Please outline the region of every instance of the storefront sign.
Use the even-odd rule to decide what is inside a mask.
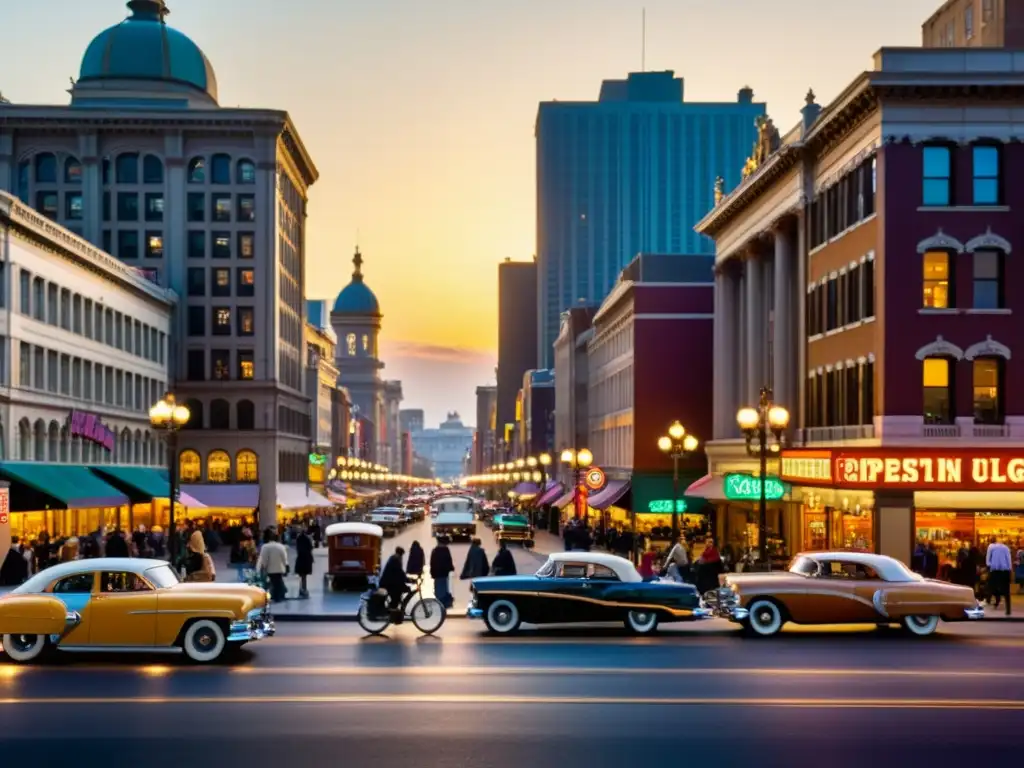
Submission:
[[[102,446],[109,452],[113,452],[115,448],[115,435],[113,431],[104,425],[96,414],[82,411],[72,411],[69,420],[69,432],[72,437],[77,436]]]
[[[586,471],[585,480],[586,487],[591,490],[598,490],[604,486],[606,481],[606,476],[603,470],[598,467],[592,467]]]
[[[5,525],[9,523],[9,514],[10,492],[9,487],[0,488],[0,525]]]
[[[946,451],[922,449],[866,449],[862,450],[809,451],[788,451],[783,453],[781,477],[786,481],[808,485],[821,485],[847,489],[938,490],[986,490],[993,491],[1024,490],[1024,449],[997,449],[969,451]]]
[[[649,500],[647,511],[651,513],[666,514],[671,514],[673,507],[673,501],[669,499]],[[680,499],[675,502],[676,513],[685,513],[687,509],[687,505],[685,499]]]
[[[761,478],[743,474],[726,474],[724,480],[724,491],[726,499],[747,501],[760,500],[761,496]],[[766,500],[776,501],[783,498],[786,492],[785,486],[777,477],[766,477],[764,492]]]
[[[584,483],[577,486],[575,497],[575,509],[574,511],[576,519],[586,519],[588,508],[588,488]]]
[[[323,466],[328,463],[328,459],[327,455],[323,454],[313,453],[309,453],[309,464],[313,466]]]

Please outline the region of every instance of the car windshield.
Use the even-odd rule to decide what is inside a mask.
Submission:
[[[161,565],[145,571],[145,578],[157,588],[167,588],[179,583],[179,579],[169,565]]]
[[[801,556],[794,559],[789,568],[789,572],[805,576],[813,576],[818,572],[819,564],[810,557]]]
[[[550,559],[534,574],[539,578],[550,578],[555,576],[557,570],[555,562]]]

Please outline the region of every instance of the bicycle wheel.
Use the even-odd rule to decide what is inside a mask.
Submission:
[[[390,623],[389,618],[377,619],[371,616],[368,601],[364,600],[361,603],[358,615],[358,622],[363,629],[369,634],[374,635],[380,635],[386,630]]]
[[[446,619],[446,610],[441,602],[435,598],[422,598],[412,608],[410,616],[415,626],[424,634],[431,635],[440,629]]]

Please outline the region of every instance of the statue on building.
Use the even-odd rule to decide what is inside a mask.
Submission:
[[[715,181],[714,188],[714,204],[717,206],[725,196],[725,181],[722,176],[718,176]]]
[[[744,179],[751,175],[764,164],[767,160],[781,145],[781,137],[771,118],[763,114],[756,119],[757,137],[754,144],[752,153],[746,162],[742,174]]]

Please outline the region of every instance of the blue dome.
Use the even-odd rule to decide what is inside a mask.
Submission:
[[[363,260],[360,252],[357,247],[353,260],[355,267],[351,282],[339,293],[333,306],[333,313],[360,315],[380,315],[379,303],[373,291],[365,284],[361,270]]]
[[[217,85],[214,71],[205,55],[191,39],[166,24],[164,18],[169,12],[163,0],[132,0],[127,4],[133,14],[123,22],[100,33],[89,45],[84,54],[80,70],[79,81],[92,81],[104,79],[155,80],[187,85],[199,90],[217,101]]]

